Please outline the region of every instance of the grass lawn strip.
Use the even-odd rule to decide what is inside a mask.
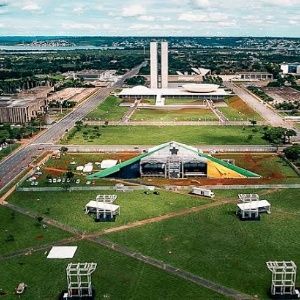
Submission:
[[[61,141],[62,144],[85,145],[158,145],[173,140],[190,145],[198,145],[202,144],[215,145],[267,145],[266,141],[262,139],[262,129],[259,127],[254,128],[250,127],[234,126],[178,126],[174,132],[174,126],[113,126],[101,127],[97,132],[100,136],[93,135],[93,139],[85,139],[83,132],[86,132],[86,136],[90,136],[94,130],[93,126],[88,126],[77,132],[73,131],[70,138],[67,137]],[[252,139],[248,139],[250,135]]]
[[[171,219],[158,223],[150,224],[124,232],[107,235],[110,240],[160,260],[221,284],[241,291],[248,294],[255,295],[262,299],[266,299],[271,280],[270,274],[265,265],[267,260],[294,260],[299,266],[300,262],[300,255],[299,251],[300,243],[298,237],[300,233],[300,219],[298,214],[290,214],[300,211],[299,190],[284,190],[280,192],[276,191],[263,195],[262,198],[272,202],[272,215],[263,215],[260,222],[241,222],[235,215],[235,204],[230,204],[205,210],[182,217]],[[217,198],[236,199],[239,191],[217,191]],[[243,189],[242,193],[248,192]]]
[[[41,192],[15,192],[8,200],[9,203],[22,207],[43,216],[48,217],[61,223],[81,231],[92,232],[100,232],[108,228],[121,226],[129,223],[163,215],[172,212],[179,211],[183,209],[200,206],[209,203],[211,200],[204,199],[200,199],[196,197],[163,191],[160,191],[160,195],[153,195],[155,194],[146,195],[141,191],[122,193],[112,193],[118,195],[117,203],[121,208],[121,215],[117,217],[116,222],[96,223],[92,217],[85,214],[84,207],[90,200],[94,200],[98,194],[104,194],[96,191],[87,192],[83,191],[81,192],[53,192],[49,193]]]
[[[113,96],[110,96],[93,111],[87,115],[87,118],[92,120],[111,121],[116,121],[120,120],[127,111],[129,109],[126,107],[121,107],[120,104],[122,100],[118,98]]]
[[[3,206],[0,206],[0,256],[22,249],[38,246],[60,240],[70,237],[70,234],[67,233],[53,227],[47,225],[47,228],[43,228],[36,220],[29,217],[23,215]]]
[[[21,299],[56,299],[61,291],[65,289],[67,285],[65,268],[70,261],[87,262],[94,262],[98,263],[98,267],[92,276],[92,282],[96,292],[96,299],[185,299],[226,299],[223,296],[201,287],[183,280],[177,278],[157,269],[120,254],[105,249],[89,242],[77,242],[71,245],[79,246],[73,260],[48,260],[43,252],[39,252],[29,256],[12,259],[8,261],[1,262],[1,266],[7,272],[0,272],[0,277],[1,287],[7,294],[8,299],[15,297],[14,290],[19,282],[25,282],[28,286],[28,288]]]

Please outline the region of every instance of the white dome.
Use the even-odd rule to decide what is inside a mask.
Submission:
[[[139,85],[141,86],[136,86],[132,88],[132,91],[142,92],[146,92],[150,90],[146,87],[144,86]]]
[[[187,85],[183,85],[184,90],[189,91],[187,92],[198,93],[207,93],[216,92],[219,87],[219,85],[211,84],[185,84]]]

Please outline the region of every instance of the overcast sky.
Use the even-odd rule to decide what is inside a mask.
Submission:
[[[200,36],[277,36],[300,37],[300,0],[142,0],[138,1],[134,0],[0,0],[0,35],[123,35],[135,35],[158,36],[165,35]]]

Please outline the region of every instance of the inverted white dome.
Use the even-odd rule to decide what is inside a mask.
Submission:
[[[185,84],[187,85],[183,85],[183,89],[189,92],[196,93],[207,93],[216,92],[219,87],[219,85],[213,84]]]

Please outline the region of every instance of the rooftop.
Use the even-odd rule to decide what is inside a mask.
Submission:
[[[119,94],[119,96],[133,96],[137,95],[150,96],[155,96],[159,95],[164,96],[185,96],[200,95],[223,96],[232,95],[228,92],[224,90],[226,89],[220,87],[211,92],[206,92],[204,89],[204,92],[193,92],[189,91],[182,87],[183,88],[175,88],[155,89],[151,89],[144,86],[135,86],[137,87],[123,89]]]

